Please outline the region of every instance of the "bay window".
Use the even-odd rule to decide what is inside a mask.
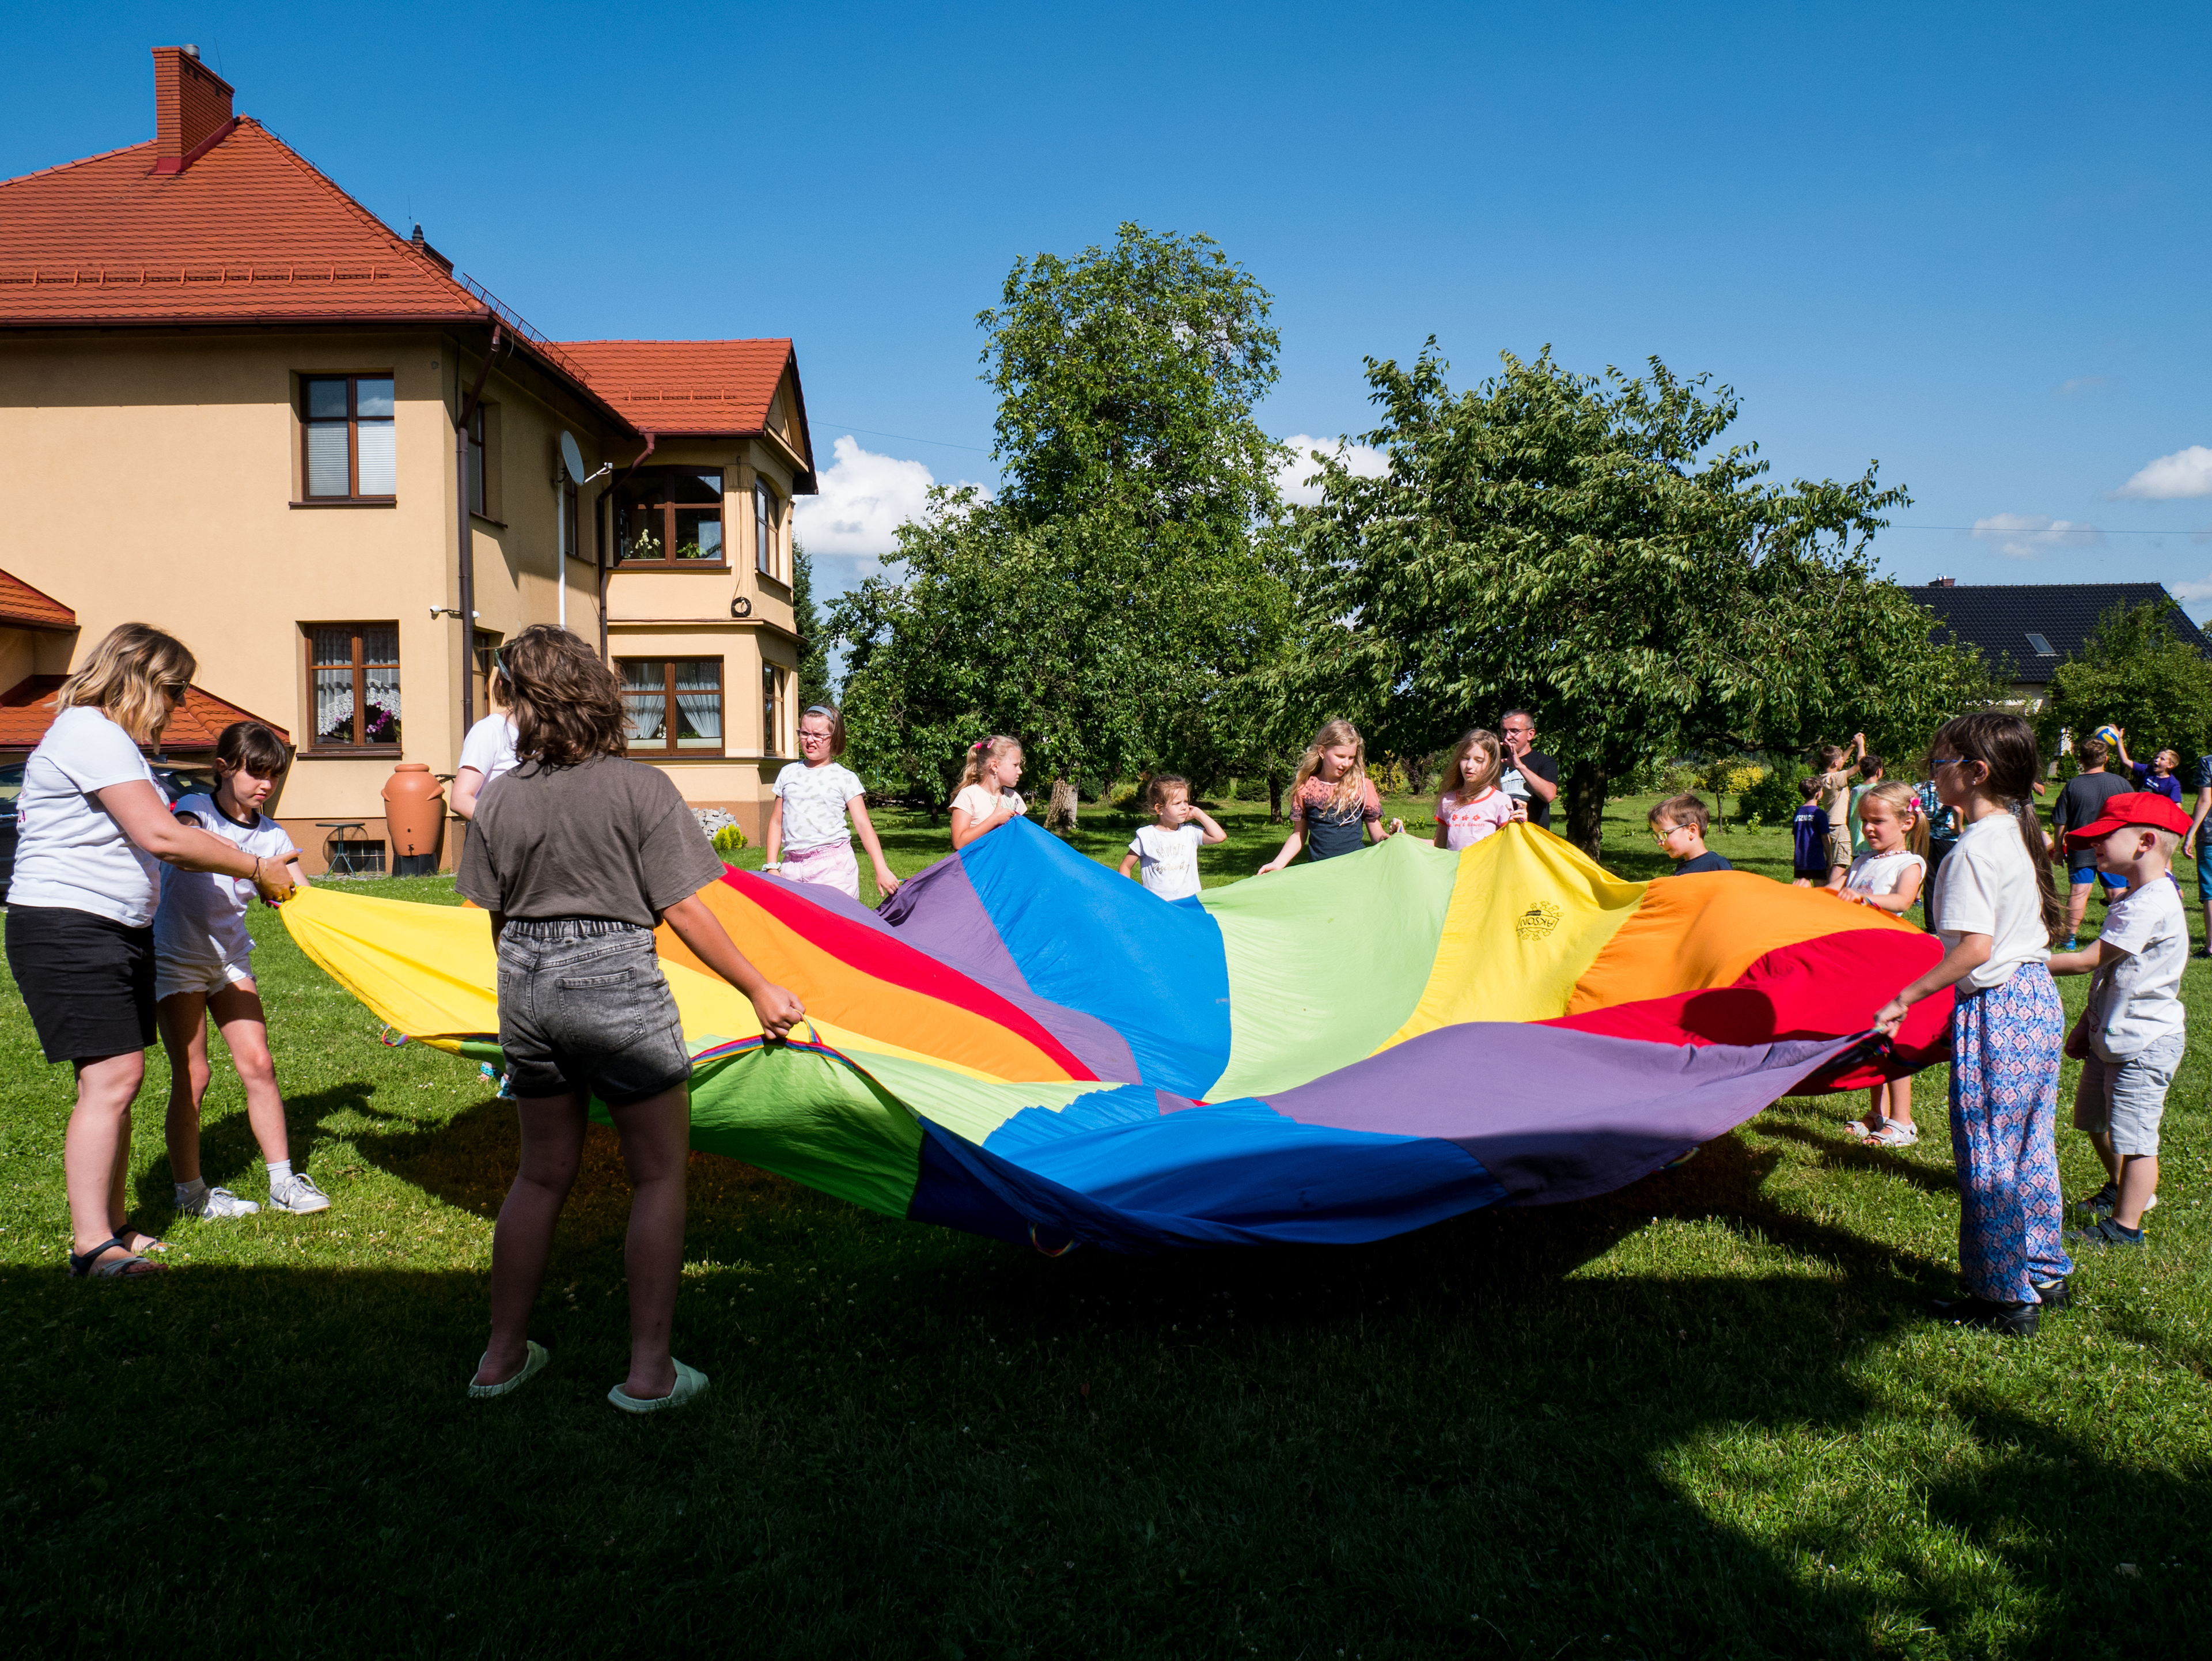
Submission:
[[[763,671],[763,751],[767,757],[781,755],[787,700],[787,672],[771,665],[764,665]]]
[[[616,559],[623,567],[647,566],[698,569],[723,566],[722,475],[718,472],[670,468],[641,471],[626,481],[617,493],[614,510]]]
[[[629,749],[633,755],[694,753],[719,754],[723,749],[721,660],[714,658],[617,659],[630,730]]]

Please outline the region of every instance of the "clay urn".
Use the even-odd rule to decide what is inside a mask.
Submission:
[[[438,854],[444,815],[443,788],[424,763],[399,763],[380,793],[386,804],[392,850],[397,860],[434,861]]]

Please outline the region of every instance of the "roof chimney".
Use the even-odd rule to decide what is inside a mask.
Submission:
[[[157,137],[154,172],[158,174],[179,174],[223,139],[236,125],[232,111],[234,88],[199,63],[197,46],[154,47],[156,87]]]
[[[1939,576],[1930,580],[1927,587],[1946,588],[1955,587],[1955,579],[1948,576]]]

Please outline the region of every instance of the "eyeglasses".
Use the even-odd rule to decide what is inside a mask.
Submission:
[[[1673,824],[1663,830],[1654,830],[1650,832],[1655,841],[1663,845],[1674,836],[1692,827],[1686,824]]]
[[[1945,766],[1962,764],[1966,758],[1960,757],[1931,757],[1929,764],[1931,770]]]

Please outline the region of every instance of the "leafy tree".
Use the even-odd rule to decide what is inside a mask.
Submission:
[[[2190,761],[2212,746],[2212,666],[2196,648],[2177,636],[2171,625],[2179,608],[2167,602],[2154,601],[2134,606],[2118,606],[2106,612],[2078,654],[2059,666],[2038,722],[2039,740],[2047,757],[2057,754],[2062,734],[2070,732],[2075,743],[2106,722],[2122,727],[2130,756],[2147,764],[2160,748],[2172,747]]]
[[[1692,751],[1796,750],[1860,726],[1921,743],[1941,716],[1987,700],[1991,683],[1972,654],[1929,643],[1929,618],[1904,591],[1876,576],[1866,550],[1886,511],[1910,499],[1875,478],[1770,484],[1754,445],[1719,446],[1739,410],[1732,390],[1675,376],[1655,357],[1645,377],[1575,375],[1541,355],[1532,363],[1504,354],[1502,374],[1455,395],[1431,344],[1411,367],[1369,361],[1369,380],[1382,420],[1364,440],[1389,457],[1388,475],[1365,479],[1324,457],[1322,503],[1297,513],[1305,615],[1332,620],[1300,657],[1312,684],[1376,729],[1373,746],[1419,754],[1516,704],[1531,709],[1543,743],[1564,757],[1567,834],[1595,857],[1608,785],[1651,758]]]
[[[793,566],[793,607],[795,631],[801,636],[803,654],[798,672],[799,709],[816,703],[834,704],[835,697],[828,657],[828,641],[813,599],[811,559],[805,549],[794,542]]]
[[[996,448],[1005,486],[994,500],[971,488],[934,490],[922,519],[900,527],[896,575],[872,579],[836,603],[830,627],[848,648],[848,703],[862,768],[935,793],[948,792],[967,745],[991,730],[1022,737],[1034,772],[1052,782],[1052,824],[1074,822],[1077,778],[1123,776],[1158,764],[1214,765],[1238,743],[1232,688],[1268,660],[1282,638],[1285,599],[1260,542],[1280,512],[1273,475],[1281,452],[1252,418],[1252,406],[1276,376],[1266,290],[1206,238],[1158,234],[1124,223],[1113,246],[1016,261],[996,307],[981,313],[983,379],[1000,394]]]

